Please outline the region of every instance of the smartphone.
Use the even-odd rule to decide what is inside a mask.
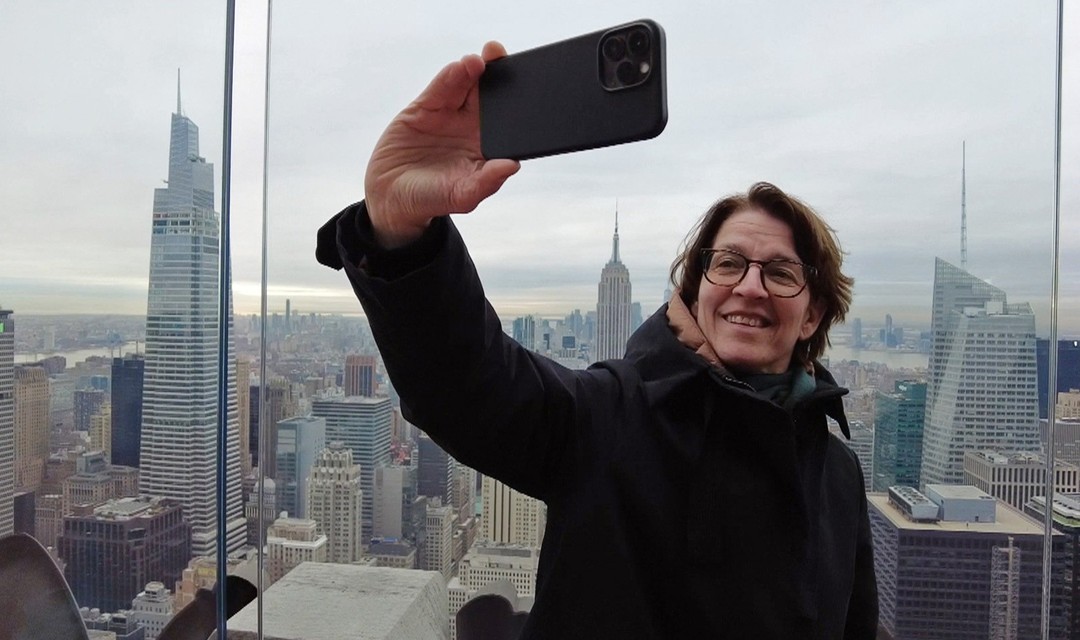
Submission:
[[[643,19],[514,54],[488,63],[480,81],[481,150],[485,159],[506,158],[523,160],[653,138],[662,132],[667,122],[664,31],[655,21]]]

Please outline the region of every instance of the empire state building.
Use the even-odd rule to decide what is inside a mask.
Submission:
[[[219,214],[214,210],[213,165],[199,155],[198,127],[182,113],[178,85],[177,110],[172,116],[167,187],[154,190],[145,352],[142,431],[140,449],[140,491],[145,494],[176,499],[183,507],[184,515],[192,527],[192,554],[214,555],[216,539],[216,485],[219,270]],[[227,552],[242,546],[245,534],[241,500],[238,418],[235,387],[230,383],[227,406]],[[229,380],[235,380],[235,362],[229,357]]]
[[[602,270],[598,290],[596,344],[593,356],[594,362],[623,357],[631,331],[631,284],[628,269],[619,258],[618,212],[616,208],[615,226],[611,258]]]

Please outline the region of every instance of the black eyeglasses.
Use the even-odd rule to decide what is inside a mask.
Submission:
[[[702,249],[701,254],[701,263],[704,276],[708,282],[719,286],[736,287],[746,276],[752,263],[758,265],[763,286],[772,295],[783,298],[797,297],[806,287],[809,279],[817,273],[814,267],[793,260],[779,259],[763,261],[750,259],[735,251],[723,249]]]

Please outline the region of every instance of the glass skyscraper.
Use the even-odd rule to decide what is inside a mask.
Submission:
[[[126,357],[113,359],[111,373],[111,464],[135,467],[139,467],[139,456],[143,403],[144,358],[140,355],[130,354]]]
[[[178,90],[177,112],[172,114],[168,187],[155,189],[152,226],[143,395],[143,419],[140,449],[141,493],[175,499],[183,506],[184,517],[191,523],[193,555],[211,555],[215,552],[216,524],[216,488],[219,259],[219,214],[214,210],[213,165],[199,155],[197,126],[181,112]],[[228,464],[226,545],[229,552],[242,546],[246,534],[242,508],[238,423],[235,388],[230,383],[226,410],[228,423],[227,454]],[[235,363],[230,356],[228,377],[235,381]]]
[[[1009,304],[1004,291],[939,258],[935,265],[932,322],[932,349],[930,357],[921,477],[921,484],[959,484],[963,482],[963,457],[966,450],[989,449],[1022,452],[1040,450],[1037,398],[1035,333],[1035,319],[1029,303]]]
[[[925,381],[904,380],[895,382],[894,392],[887,393],[878,391],[875,404],[873,471],[872,491],[883,492],[895,485],[917,487],[920,479],[927,386]]]

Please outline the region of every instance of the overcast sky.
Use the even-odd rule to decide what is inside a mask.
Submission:
[[[363,167],[383,127],[445,63],[498,38],[513,52],[646,16],[659,21],[668,37],[669,127],[654,141],[528,162],[498,195],[458,221],[499,313],[554,315],[594,307],[600,270],[609,257],[616,197],[620,216],[621,257],[630,271],[634,298],[650,313],[660,302],[670,262],[692,222],[717,198],[765,179],[813,204],[837,229],[856,283],[854,315],[873,327],[888,312],[910,326],[928,324],[934,256],[959,264],[961,144],[967,140],[968,270],[1004,288],[1013,302],[1031,301],[1043,330],[1049,314],[1052,221],[1055,3],[1049,1],[831,2],[399,2],[275,2],[271,64],[269,232],[270,310],[283,311],[286,297],[298,311],[359,312],[344,276],[314,262],[315,229],[340,208],[362,197]],[[0,0],[0,75],[6,84],[0,104],[0,306],[22,313],[145,313],[153,190],[166,175],[170,113],[176,109],[176,68],[182,68],[183,111],[201,127],[201,153],[213,164],[220,199],[225,3],[196,0],[164,3]],[[235,301],[238,312],[257,312],[260,274],[262,91],[265,5],[250,1],[238,17],[237,87],[234,129],[233,220]],[[1060,320],[1063,335],[1080,332],[1080,18],[1066,14]]]

